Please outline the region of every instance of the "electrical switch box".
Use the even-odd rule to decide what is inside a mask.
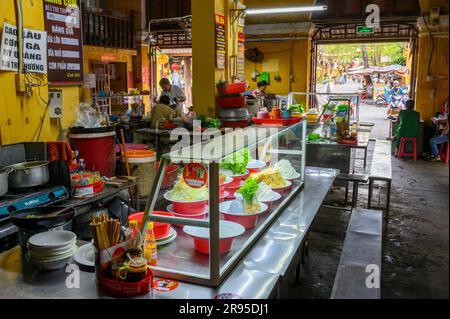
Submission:
[[[50,118],[58,118],[62,117],[63,112],[62,103],[62,90],[49,90],[49,106]]]

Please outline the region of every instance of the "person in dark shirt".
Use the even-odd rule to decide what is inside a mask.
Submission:
[[[398,116],[399,120],[399,124],[393,139],[395,142],[395,156],[399,155],[398,154],[398,150],[401,137],[417,137],[419,133],[420,127],[419,128],[420,122],[420,113],[414,110],[414,100],[410,99],[410,100],[406,101],[405,105],[406,109],[401,111]]]

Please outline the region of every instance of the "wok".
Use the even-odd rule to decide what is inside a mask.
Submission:
[[[45,206],[43,207],[37,207],[19,211],[11,213],[10,216],[11,220],[15,225],[21,229],[30,230],[46,230],[58,227],[68,223],[73,219],[74,215],[74,209],[69,207],[53,206]],[[61,211],[58,215],[49,217],[40,217],[48,214],[58,212],[56,211]]]

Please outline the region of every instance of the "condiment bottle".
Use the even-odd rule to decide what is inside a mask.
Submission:
[[[156,239],[154,233],[154,225],[151,221],[148,225],[147,232],[145,236],[144,245],[144,257],[147,261],[147,264],[151,265],[156,266],[158,262],[157,257],[157,248]]]
[[[139,248],[140,240],[140,236],[138,228],[138,222],[135,220],[133,220],[129,222],[129,226],[125,233],[125,239],[126,241],[130,241],[130,246],[135,248]]]

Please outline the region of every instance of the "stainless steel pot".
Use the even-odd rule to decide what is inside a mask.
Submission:
[[[9,173],[8,182],[10,188],[28,188],[42,185],[48,182],[49,178],[48,162],[44,161],[37,161],[35,162],[30,162],[20,163],[8,166],[4,169],[8,170],[11,169],[11,173]]]
[[[244,120],[249,118],[249,112],[247,108],[221,108],[219,112],[219,117],[222,119],[227,119],[227,120],[231,118],[238,120]]]
[[[2,168],[0,168],[0,196],[2,196],[8,192],[8,171]]]

